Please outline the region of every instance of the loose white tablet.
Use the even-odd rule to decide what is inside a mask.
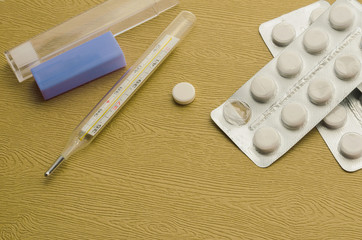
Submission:
[[[354,159],[358,158],[362,156],[362,135],[361,135],[357,133],[345,133],[340,140],[339,145],[339,150],[341,154],[345,157],[350,159]]]
[[[344,55],[339,57],[335,60],[334,69],[337,76],[339,78],[343,80],[348,80],[355,77],[359,72],[361,67],[361,63],[359,62],[358,58],[353,55]]]
[[[311,24],[320,16],[326,11],[326,8],[322,7],[320,7],[315,9],[311,12],[310,17],[310,24]]]
[[[343,105],[339,105],[333,109],[323,120],[324,124],[329,128],[332,129],[337,129],[341,127],[345,124],[347,117],[347,112],[344,106]]]
[[[297,75],[301,71],[302,67],[302,60],[301,56],[297,53],[293,51],[286,51],[280,55],[277,61],[277,69],[279,73],[282,77],[289,78],[291,78]]]
[[[308,53],[313,54],[317,54],[321,52],[327,48],[329,40],[328,34],[323,29],[317,28],[313,28],[309,30],[304,34],[303,43],[304,47]]]
[[[350,7],[345,4],[339,4],[335,6],[330,10],[329,19],[329,21],[331,25],[335,30],[339,30],[341,31],[346,29],[352,25],[355,17],[353,12],[350,8]]]
[[[282,22],[278,24],[274,26],[274,27],[272,30],[272,39],[274,43],[278,46],[283,46],[283,47],[288,45],[292,42],[296,35],[296,33],[294,28],[291,24],[284,22]]]
[[[257,151],[263,154],[266,154],[271,153],[278,149],[280,145],[280,136],[279,134],[274,128],[270,127],[260,127],[255,133],[253,139],[253,143]]]
[[[334,90],[333,84],[329,80],[323,79],[319,79],[319,78],[311,81],[308,87],[308,95],[311,102],[317,105],[321,105],[325,104],[332,98]]]
[[[303,126],[307,119],[307,111],[304,106],[298,103],[288,103],[282,110],[281,115],[281,119],[285,127],[292,130],[298,129]]]
[[[250,87],[250,91],[252,96],[256,101],[261,102],[266,102],[274,96],[276,91],[276,85],[274,80],[269,77],[257,77],[252,80]]]
[[[186,105],[192,103],[195,98],[195,89],[193,85],[189,83],[185,82],[181,82],[174,86],[173,90],[172,91],[172,95],[175,102],[182,105]]]

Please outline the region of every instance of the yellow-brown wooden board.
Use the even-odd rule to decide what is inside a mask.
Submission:
[[[259,168],[234,145],[210,119],[210,112],[229,97],[272,58],[258,33],[258,28],[261,23],[311,3],[313,0],[261,0],[257,1],[227,0],[181,0],[179,5],[156,18],[116,37],[126,56],[128,67],[45,102],[33,79],[19,85],[4,56],[0,58],[0,239],[362,239],[362,171],[349,174],[340,168],[315,128],[307,135],[297,145],[268,169]],[[193,30],[89,147],[71,157],[49,178],[44,178],[43,174],[61,152],[72,130],[148,47],[181,10],[189,10],[199,18]],[[102,2],[101,0],[0,0],[0,52],[7,50],[80,13]],[[179,106],[172,101],[171,91],[174,85],[183,81],[191,82],[197,90],[196,100],[188,106]]]

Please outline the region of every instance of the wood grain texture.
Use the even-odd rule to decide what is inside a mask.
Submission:
[[[362,239],[362,172],[346,173],[339,166],[316,130],[312,131],[284,156],[269,168],[263,169],[256,167],[211,121],[209,113],[226,99],[272,58],[258,34],[258,26],[263,22],[313,2],[309,0],[298,1],[276,0],[245,1],[239,0],[182,0],[177,7],[142,25],[117,37],[118,41],[125,53],[129,67],[134,62],[181,10],[191,10],[198,18],[195,28],[90,146],[64,163],[51,178],[45,179],[42,174],[58,156],[73,129],[127,69],[120,70],[48,101],[43,100],[33,80],[18,84],[4,57],[0,57],[0,239]],[[0,52],[7,50],[36,35],[102,2],[101,0],[21,0],[2,0],[0,4]],[[183,107],[174,104],[171,97],[172,86],[181,81],[188,81],[196,87],[197,97],[193,104]]]

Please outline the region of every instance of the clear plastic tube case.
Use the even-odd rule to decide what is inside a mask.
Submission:
[[[155,17],[162,12],[178,4],[178,0],[109,0],[43,33],[5,52],[6,57],[19,82],[26,80],[32,76],[30,69],[58,55],[84,43],[110,30],[115,36],[136,26]]]

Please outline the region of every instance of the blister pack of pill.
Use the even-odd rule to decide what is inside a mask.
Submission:
[[[362,106],[361,108],[362,95],[358,90],[354,90],[351,94],[326,117],[323,122],[317,125],[318,130],[337,161],[344,170],[351,172],[358,170],[362,168],[362,137],[361,133],[362,129]],[[322,2],[317,2],[274,19],[260,25],[259,32],[273,56],[277,56],[286,46],[279,46],[275,47],[273,37],[277,39],[283,38],[286,33],[287,37],[289,29],[300,28],[298,29],[306,28],[327,9],[323,6],[316,7]],[[288,26],[284,30],[279,27],[279,31],[275,31],[274,35],[271,34],[273,28],[278,26],[281,22],[285,22],[283,26]],[[346,143],[347,139],[352,139],[353,143]],[[359,90],[362,91],[362,84],[359,85]],[[303,27],[302,23],[306,24]]]
[[[318,129],[335,158],[339,164],[345,171],[352,172],[362,169],[362,93],[356,89],[340,104],[330,113],[326,116],[321,124],[319,124]]]
[[[322,0],[298,9],[288,13],[276,18],[263,23],[259,27],[259,32],[262,38],[269,50],[271,54],[275,57],[288,45],[298,36],[303,32],[322,14],[327,10],[330,5],[328,2]],[[362,93],[362,83],[357,87]]]
[[[314,3],[291,12],[261,24],[259,27],[259,32],[272,55],[275,57],[288,45],[298,36],[306,30],[323,12],[327,10],[330,5],[327,1],[318,1]]]
[[[271,61],[248,81],[225,102],[211,113],[212,119],[241,150],[259,167],[266,167],[270,165],[285,153],[316,125],[332,110],[360,83],[360,73],[362,58],[360,46],[362,32],[361,27],[361,12],[360,5],[357,1],[347,0],[338,0],[314,22],[308,30],[304,32],[286,47],[279,56]]]

